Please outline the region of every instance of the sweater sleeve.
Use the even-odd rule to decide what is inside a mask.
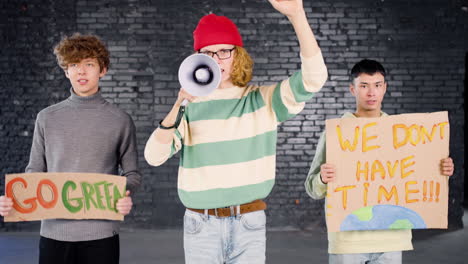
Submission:
[[[132,118],[128,115],[128,123],[125,128],[123,139],[119,148],[119,163],[122,169],[122,175],[127,177],[127,190],[130,190],[132,194],[137,190],[140,185],[141,180],[141,176],[138,167],[137,143],[136,138],[136,129]]]
[[[159,127],[153,132],[147,142],[145,147],[144,154],[145,159],[150,165],[155,166],[159,166],[166,162],[170,158],[178,152],[182,147],[183,138],[185,133],[185,129],[188,127],[185,114],[179,126],[175,131],[171,142],[165,144],[158,142],[155,135]]]
[[[298,114],[305,107],[305,102],[311,99],[316,92],[320,91],[327,79],[327,69],[322,56],[321,51],[311,57],[305,57],[301,55],[301,70],[295,73],[287,79],[273,86],[265,86],[260,88],[262,95],[265,99],[267,105],[269,105],[274,112],[278,122],[282,122]]]
[[[44,130],[45,124],[44,113],[40,112],[39,113],[36,119],[31,149],[30,154],[29,162],[25,170],[26,173],[39,172],[47,172],[47,166],[45,152],[45,145]]]
[[[311,164],[311,166],[305,182],[305,188],[308,195],[315,199],[322,199],[326,196],[327,190],[327,185],[322,182],[320,174],[320,166],[326,162],[326,151],[325,132],[323,132],[318,142],[314,158]]]

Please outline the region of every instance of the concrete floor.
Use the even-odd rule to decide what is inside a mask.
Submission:
[[[126,264],[167,263],[171,264],[184,263],[182,230],[123,230],[121,234],[121,263]],[[419,264],[438,263],[457,264],[468,263],[468,213],[466,209],[463,220],[466,228],[454,231],[432,230],[413,230],[413,242],[415,250],[404,252],[403,263]],[[327,263],[327,242],[326,233],[317,231],[267,231],[267,264],[278,264]],[[38,232],[7,232],[0,234],[0,264],[28,264],[37,263],[38,246]]]

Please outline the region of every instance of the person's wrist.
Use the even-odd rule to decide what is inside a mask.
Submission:
[[[300,9],[302,10],[299,10],[293,14],[289,16],[287,16],[290,22],[294,24],[294,23],[298,23],[298,21],[303,20],[305,19],[307,22],[307,17],[304,9]]]
[[[173,123],[172,125],[168,125],[165,121],[164,123],[164,120],[161,120],[159,123],[158,127],[162,129],[167,130],[175,128],[175,124]]]
[[[324,184],[328,184],[324,182],[322,178],[322,175],[320,173],[320,181]]]

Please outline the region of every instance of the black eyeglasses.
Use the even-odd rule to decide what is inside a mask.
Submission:
[[[216,56],[221,60],[229,59],[231,56],[232,51],[236,48],[235,47],[231,49],[222,49],[215,52],[209,51],[199,51],[199,53],[207,55],[211,57],[214,57],[214,55],[218,55]]]

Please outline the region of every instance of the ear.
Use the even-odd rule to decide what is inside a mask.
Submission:
[[[383,89],[384,88],[383,94],[386,94],[387,87],[387,83],[388,82],[384,81]]]
[[[356,93],[355,88],[355,87],[353,83],[350,83],[349,87],[350,93],[354,96],[356,96],[355,91]]]
[[[107,73],[107,68],[103,68],[99,75],[100,79],[101,78]]]
[[[68,73],[68,69],[64,69],[65,76],[69,79],[70,78]]]

